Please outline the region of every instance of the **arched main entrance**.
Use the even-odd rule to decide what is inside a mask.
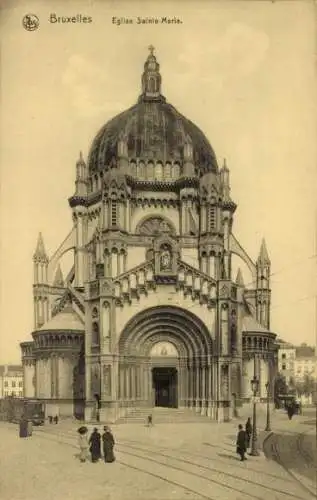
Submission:
[[[165,407],[178,408],[178,381],[179,361],[180,357],[176,347],[172,342],[158,341],[152,348],[150,352],[152,371],[152,385],[154,406],[161,407]]]
[[[211,409],[214,391],[214,368],[212,362],[212,338],[206,326],[199,318],[189,311],[173,306],[159,306],[144,310],[131,319],[124,328],[119,341],[119,398],[122,406],[129,407],[141,406],[188,407],[207,415]]]

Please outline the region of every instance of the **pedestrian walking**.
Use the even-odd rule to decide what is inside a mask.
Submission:
[[[93,463],[96,463],[101,457],[101,436],[97,428],[94,428],[89,440],[90,447],[89,450],[91,454],[91,459]]]
[[[246,447],[249,448],[250,446],[251,439],[252,433],[252,428],[251,419],[252,418],[248,417],[245,427],[247,441],[246,439]]]
[[[291,420],[294,414],[294,409],[293,405],[288,405],[287,410],[289,420]]]
[[[112,433],[109,427],[105,425],[104,430],[104,432],[102,436],[103,445],[103,449],[104,459],[105,463],[110,463],[115,461],[115,458],[113,450],[114,449],[115,441]]]
[[[86,461],[88,457],[88,450],[89,446],[87,434],[89,430],[85,427],[80,427],[78,430],[79,435],[78,442],[80,451],[79,458],[82,463],[86,462]]]
[[[149,416],[148,414],[147,421],[147,426],[149,427],[153,425],[153,418],[151,414]]]
[[[248,459],[245,456],[245,454],[247,449],[246,444],[247,446],[247,439],[246,432],[241,424],[239,424],[238,429],[239,429],[237,437],[236,447],[236,451],[237,453],[240,457],[241,461],[244,461]]]

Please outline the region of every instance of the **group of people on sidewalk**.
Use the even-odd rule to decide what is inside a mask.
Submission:
[[[88,429],[85,427],[81,427],[78,431],[79,435],[80,461],[85,463],[88,458],[88,450],[91,455],[91,462],[94,463],[98,462],[102,458],[101,447],[102,443],[104,463],[110,463],[115,461],[114,450],[115,441],[112,432],[108,426],[104,426],[104,431],[102,436],[96,427],[94,429],[89,438],[88,437]]]
[[[236,451],[239,456],[240,456],[240,460],[243,461],[248,460],[245,456],[246,453],[248,448],[250,448],[251,439],[252,433],[252,429],[251,418],[249,417],[245,425],[245,431],[243,428],[242,424],[239,424],[238,429],[239,429],[237,437],[236,447]]]

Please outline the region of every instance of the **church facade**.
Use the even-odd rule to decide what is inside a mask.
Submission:
[[[248,400],[251,396],[251,380],[255,374],[259,381],[259,397],[266,397],[265,383],[273,381],[277,366],[276,336],[270,329],[270,263],[264,239],[256,262],[252,260],[234,235],[233,222],[237,206],[231,198],[228,166],[224,163],[220,169],[215,154],[203,132],[168,103],[162,94],[160,68],[151,47],[142,76],[142,92],[136,104],[105,124],[94,139],[86,162],[81,153],[76,165],[75,194],[68,199],[73,219],[73,227],[58,249],[49,258],[40,233],[34,257],[34,329],[31,340],[21,343],[24,376],[25,396],[57,404],[61,415],[77,415],[92,420],[99,405],[101,420],[116,420],[140,408],[150,408],[154,406],[177,407],[218,420],[227,418],[237,400]],[[252,276],[251,286],[245,286],[240,269],[236,277],[232,276],[232,255],[238,256],[246,263]],[[64,279],[59,262],[66,252],[73,252],[73,265]]]

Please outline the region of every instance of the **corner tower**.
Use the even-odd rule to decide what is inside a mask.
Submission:
[[[48,267],[49,259],[45,249],[42,233],[39,233],[36,248],[33,257],[34,276],[33,287],[34,317],[34,325],[36,329],[40,327],[49,319],[49,295],[48,272]]]
[[[85,278],[85,265],[86,267],[85,256],[86,251],[85,247],[87,243],[87,229],[88,231],[87,222],[87,199],[88,189],[87,168],[81,151],[78,160],[76,163],[76,170],[75,193],[69,200],[69,204],[72,209],[72,215],[75,232],[74,260],[75,272],[74,287],[83,290]]]
[[[259,255],[256,264],[256,318],[259,323],[263,326],[269,330],[270,328],[270,304],[271,298],[270,281],[270,277],[271,261],[270,261],[266,245],[265,239],[263,237],[261,244]]]

